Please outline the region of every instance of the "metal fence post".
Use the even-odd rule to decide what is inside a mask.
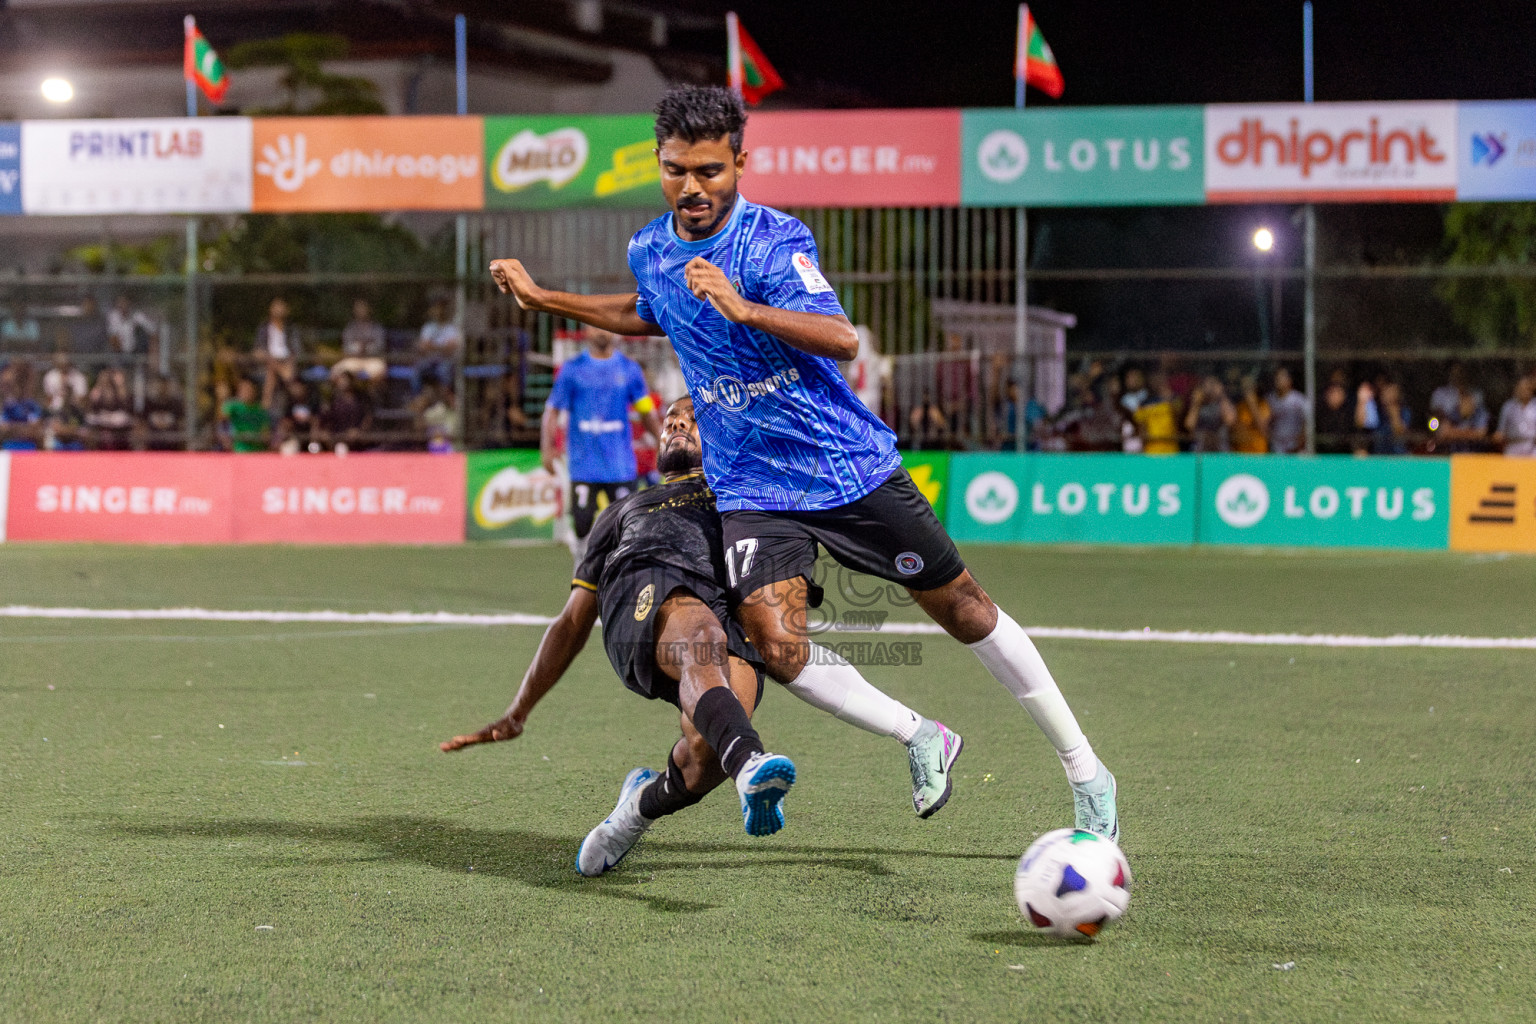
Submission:
[[[186,358],[184,408],[184,422],[186,434],[186,450],[193,450],[197,437],[199,323],[197,275],[198,267],[198,222],[194,216],[186,219],[185,232],[186,255],[184,265],[184,325]]]

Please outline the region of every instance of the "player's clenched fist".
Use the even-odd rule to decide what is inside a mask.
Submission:
[[[527,271],[518,259],[497,259],[490,264],[490,273],[500,292],[513,295],[521,308],[528,309],[537,308],[536,297],[540,290]]]
[[[695,297],[708,301],[728,320],[741,323],[747,315],[748,303],[737,291],[721,269],[702,257],[695,257],[685,267],[685,283]]]
[[[509,714],[473,734],[459,735],[440,744],[440,749],[444,752],[453,752],[471,745],[515,739],[524,731],[524,718],[515,718]]]

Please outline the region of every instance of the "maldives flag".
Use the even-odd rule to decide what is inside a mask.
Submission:
[[[187,16],[184,21],[184,78],[196,83],[212,103],[223,102],[229,86],[229,79],[226,71],[216,52],[198,29],[192,16]]]
[[[784,82],[755,42],[741,26],[735,12],[727,12],[729,85],[749,104],[756,105],[767,95],[783,87]]]
[[[1020,5],[1016,51],[1015,78],[1023,81],[1026,85],[1035,87],[1053,98],[1059,98],[1064,90],[1064,80],[1052,52],[1026,5]]]

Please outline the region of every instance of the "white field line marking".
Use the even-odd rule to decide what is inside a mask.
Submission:
[[[287,611],[248,611],[193,608],[142,609],[56,608],[14,605],[0,607],[0,618],[74,620],[136,620],[286,623],[314,623],[459,626],[547,626],[555,620],[547,616],[513,612],[503,613]],[[1442,635],[1408,635],[1372,636],[1337,634],[1263,633],[1228,631],[1111,630],[1042,626],[1026,628],[1034,638],[1121,642],[1361,648],[1536,649],[1536,637],[1485,637]],[[903,635],[931,635],[943,633],[935,623],[886,622],[878,629],[833,630],[819,634],[818,639],[841,639],[876,633]]]

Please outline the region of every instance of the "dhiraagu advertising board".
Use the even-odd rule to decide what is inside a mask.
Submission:
[[[1202,204],[1205,200],[1203,108],[1196,106],[1150,106],[1142,107],[1062,108],[1035,110],[965,110],[962,119],[962,202],[968,206],[1062,206]]]
[[[1446,459],[1377,457],[1203,456],[1199,539],[1201,543],[1444,549],[1448,544],[1450,513],[1450,464]]]
[[[489,117],[484,118],[486,167],[485,204],[487,208],[543,209],[574,206],[599,207],[659,206],[659,170],[654,153],[654,119],[651,115],[575,116],[540,115]]]
[[[1128,544],[1191,544],[1195,538],[1197,459],[1193,456],[1132,456],[1109,454],[955,455],[950,460],[947,526],[955,540],[978,542],[1095,543]]]

